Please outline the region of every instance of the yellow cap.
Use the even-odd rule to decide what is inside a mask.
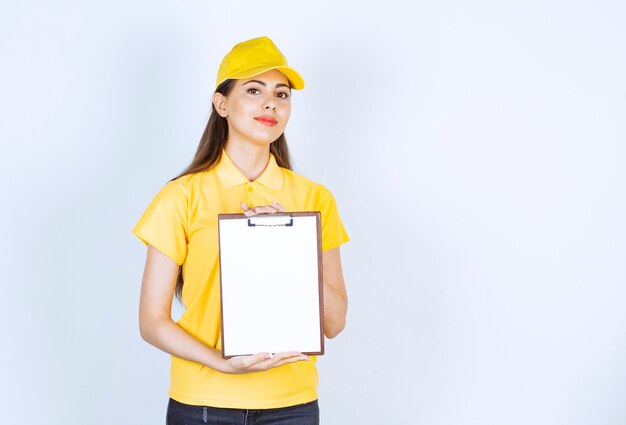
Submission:
[[[216,84],[216,88],[227,79],[240,79],[249,78],[269,70],[275,69],[283,73],[288,79],[292,89],[304,89],[304,82],[302,78],[293,68],[289,67],[285,57],[272,41],[268,37],[264,36],[237,43],[223,59],[218,71]]]

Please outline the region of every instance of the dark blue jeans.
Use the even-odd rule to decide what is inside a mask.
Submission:
[[[319,425],[319,409],[317,400],[308,403],[281,408],[252,410],[208,407],[183,404],[170,398],[167,410],[166,425],[202,425],[206,424],[217,425]]]

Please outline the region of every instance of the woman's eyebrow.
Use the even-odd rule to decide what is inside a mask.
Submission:
[[[247,84],[250,83],[255,82],[260,84],[264,86],[268,86],[267,85],[265,82],[258,80],[251,80],[244,83],[243,82],[242,86]],[[282,83],[280,83],[276,85],[276,88],[281,87],[285,87],[289,88],[289,85]]]

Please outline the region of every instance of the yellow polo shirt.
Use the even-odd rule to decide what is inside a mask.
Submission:
[[[322,249],[327,250],[341,245],[349,240],[337,210],[333,196],[325,187],[277,165],[273,154],[262,175],[251,183],[238,169],[223,150],[220,161],[209,170],[181,177],[168,183],[159,191],[133,229],[133,233],[142,241],[153,246],[183,267],[184,281],[182,300],[186,308],[177,324],[209,346],[221,350],[220,298],[217,217],[219,213],[242,213],[240,203],[244,201],[251,206],[268,205],[274,200],[290,211],[320,211],[322,226]],[[230,408],[258,409],[284,407],[317,400],[317,371],[314,357],[308,362],[298,362],[261,372],[242,374],[225,374],[198,363],[172,356],[170,397],[185,404]],[[242,255],[250,251],[248,247],[242,250]]]

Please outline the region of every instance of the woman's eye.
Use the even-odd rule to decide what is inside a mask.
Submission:
[[[279,92],[277,95],[279,98],[286,99],[289,97],[289,94],[285,92]]]
[[[258,94],[256,93],[259,92],[259,90],[255,88],[250,88],[249,90],[248,88],[248,93],[254,94]]]

